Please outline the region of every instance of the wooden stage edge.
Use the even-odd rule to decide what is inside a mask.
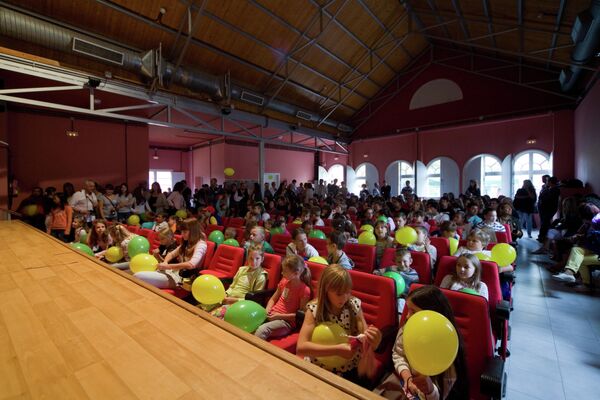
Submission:
[[[91,261],[96,265],[134,283],[143,288],[213,325],[233,335],[247,343],[258,348],[272,356],[329,385],[352,397],[359,399],[373,399],[382,398],[372,392],[319,367],[307,362],[288,352],[266,342],[226,322],[211,316],[207,313],[176,297],[165,293],[161,290],[155,287],[137,279],[130,275],[98,260],[94,257],[73,250],[69,244],[63,242],[20,221],[14,220],[10,221],[0,221],[0,223],[14,223],[22,225],[31,232],[53,241],[63,246],[79,256],[84,257]]]

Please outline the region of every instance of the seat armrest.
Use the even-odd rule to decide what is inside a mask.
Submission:
[[[305,311],[299,310],[296,313],[296,328],[299,329],[302,327],[305,317]]]
[[[501,300],[497,302],[496,307],[496,315],[499,319],[504,320],[509,320],[510,314],[510,302],[505,300]]]
[[[245,300],[250,300],[262,305],[262,306],[266,306],[267,303],[274,293],[276,289],[264,289],[266,290],[252,292],[248,292],[245,297]]]
[[[484,371],[483,372],[480,377],[480,386],[481,392],[484,396],[488,396],[494,399],[499,399],[503,398],[505,393],[507,376],[504,370],[505,366],[505,362],[500,357],[496,356],[489,360]]]

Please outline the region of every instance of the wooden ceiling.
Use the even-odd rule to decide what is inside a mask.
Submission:
[[[171,62],[222,76],[230,72],[232,81],[273,98],[295,104],[339,122],[347,122],[404,69],[432,46],[457,48],[542,67],[557,75],[569,63],[572,46],[570,31],[576,15],[590,5],[590,0],[538,0],[534,1],[448,0],[196,0],[8,0],[12,4],[89,32],[106,37],[141,51],[162,47],[163,53]],[[82,60],[80,66],[94,66],[90,61]],[[185,46],[189,31],[193,39]]]

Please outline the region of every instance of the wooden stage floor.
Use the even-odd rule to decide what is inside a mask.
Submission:
[[[0,399],[29,398],[66,399],[221,399],[308,399],[377,398],[374,394],[323,370],[210,316],[187,304],[133,279],[129,276],[72,250],[67,246],[20,222],[0,221]]]

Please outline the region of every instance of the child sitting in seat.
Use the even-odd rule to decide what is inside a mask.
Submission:
[[[454,256],[458,257],[464,254],[474,254],[481,253],[487,257],[491,257],[491,251],[485,249],[489,242],[489,235],[484,231],[479,229],[475,229],[470,231],[467,239],[466,247],[462,246],[458,248],[454,255]]]
[[[165,229],[169,229],[169,225],[167,221],[167,214],[163,212],[156,214],[155,219],[155,223],[152,229],[152,230],[156,232],[160,232]]]
[[[152,251],[153,256],[160,262],[163,262],[167,254],[176,249],[178,245],[175,239],[173,233],[168,227],[158,232],[159,243],[159,247]]]
[[[372,367],[374,360],[374,351],[381,341],[381,332],[375,327],[366,323],[361,307],[361,300],[351,295],[352,281],[349,271],[340,265],[334,264],[325,268],[319,280],[317,299],[307,304],[307,310],[297,343],[297,354],[317,365],[356,383],[371,386],[375,371]],[[318,344],[311,341],[314,329],[323,322],[331,322],[339,324],[352,339],[348,343],[330,345]],[[337,368],[329,367],[321,362],[319,358],[326,356],[340,356],[348,361]]]
[[[282,273],[283,277],[278,286],[276,291],[269,301],[266,308],[267,314],[267,321],[258,327],[255,333],[256,336],[264,340],[274,337],[279,337],[288,335],[295,328],[296,314],[297,310],[304,310],[311,296],[310,282],[311,278],[310,271],[306,266],[303,259],[296,255],[290,255],[285,257],[282,263]]]
[[[265,252],[272,254],[274,254],[274,250],[269,243],[265,241],[265,232],[263,228],[259,226],[256,226],[251,229],[248,241],[244,244],[244,248],[246,251],[246,257],[248,254],[248,249],[252,246],[257,246]]]
[[[240,267],[235,275],[231,284],[225,292],[226,296],[222,303],[208,306],[201,306],[206,311],[213,310],[212,315],[217,317],[223,319],[228,308],[231,304],[244,299],[247,293],[264,290],[268,279],[268,274],[262,267],[264,259],[264,250],[258,247],[249,247],[247,262],[250,265]]]
[[[387,399],[404,399],[408,398],[421,399],[469,399],[469,388],[463,342],[450,305],[443,292],[434,286],[425,286],[415,290],[408,295],[407,302],[407,320],[419,311],[428,310],[438,312],[444,316],[451,322],[459,336],[459,345],[457,355],[452,365],[445,372],[433,377],[424,376],[412,370],[405,353],[403,341],[403,326],[398,332],[392,356],[395,372],[391,374],[373,391]]]
[[[314,226],[325,226],[324,222],[321,218],[321,208],[317,207],[313,207],[311,210],[311,218],[313,222]]]
[[[109,234],[113,240],[112,246],[116,246],[121,248],[123,255],[123,261],[110,264],[114,267],[123,270],[129,270],[129,264],[128,247],[130,240],[139,235],[130,232],[123,224],[116,223],[109,228]],[[105,251],[101,251],[103,252],[95,253],[96,257],[100,258],[104,257]]]
[[[310,244],[308,242],[307,236],[305,231],[301,228],[296,228],[292,234],[292,242],[289,243],[286,248],[286,255],[297,255],[301,257],[305,260],[307,260],[313,257],[318,257],[319,255],[318,251]]]
[[[492,208],[486,208],[484,211],[484,220],[480,223],[476,225],[476,228],[486,231],[490,238],[490,243],[496,243],[497,239],[495,233],[496,232],[506,232],[505,227],[497,221],[497,211]]]
[[[82,236],[87,237],[88,233],[86,229],[86,222],[84,217],[80,215],[78,215],[73,217],[72,226],[73,231],[74,229],[74,243],[80,243],[82,239]],[[87,238],[86,240],[87,243]]]
[[[224,233],[224,240],[232,239],[236,239],[237,235],[237,231],[236,229],[232,227],[227,227],[229,228],[225,228]]]
[[[478,292],[478,294],[488,300],[488,289],[485,283],[481,281],[481,269],[482,269],[480,260],[474,254],[464,254],[457,258],[455,271],[451,274],[445,276],[440,284],[440,288],[443,288],[458,291],[465,289],[472,289]]]
[[[387,223],[379,219],[376,224],[374,229],[374,233],[376,238],[376,268],[380,268],[381,259],[385,250],[385,249],[394,247],[394,239],[390,235],[388,231],[388,227]]]
[[[343,232],[336,231],[332,231],[327,240],[327,246],[328,256],[327,258],[328,264],[337,264],[341,266],[346,269],[353,269],[354,263],[346,254],[343,250],[342,250],[346,243],[346,238]]]
[[[414,283],[418,283],[419,279],[417,271],[412,268],[413,260],[410,251],[406,248],[401,247],[396,249],[395,261],[395,265],[388,266],[383,268],[375,269],[374,272],[375,275],[382,275],[387,272],[398,272],[404,280],[405,284],[405,289],[402,296],[408,294],[410,286]],[[402,313],[405,305],[405,299],[399,296],[398,301],[398,313]]]
[[[90,247],[95,254],[102,252],[112,246],[113,240],[108,231],[107,226],[105,221],[100,219],[96,219],[93,223],[92,228],[88,236],[87,241],[88,246]]]
[[[430,244],[429,235],[426,227],[418,226],[413,229],[415,229],[417,233],[417,239],[415,243],[408,246],[409,250],[428,253],[430,257],[430,261],[432,270],[433,270],[437,259],[437,249]]]

